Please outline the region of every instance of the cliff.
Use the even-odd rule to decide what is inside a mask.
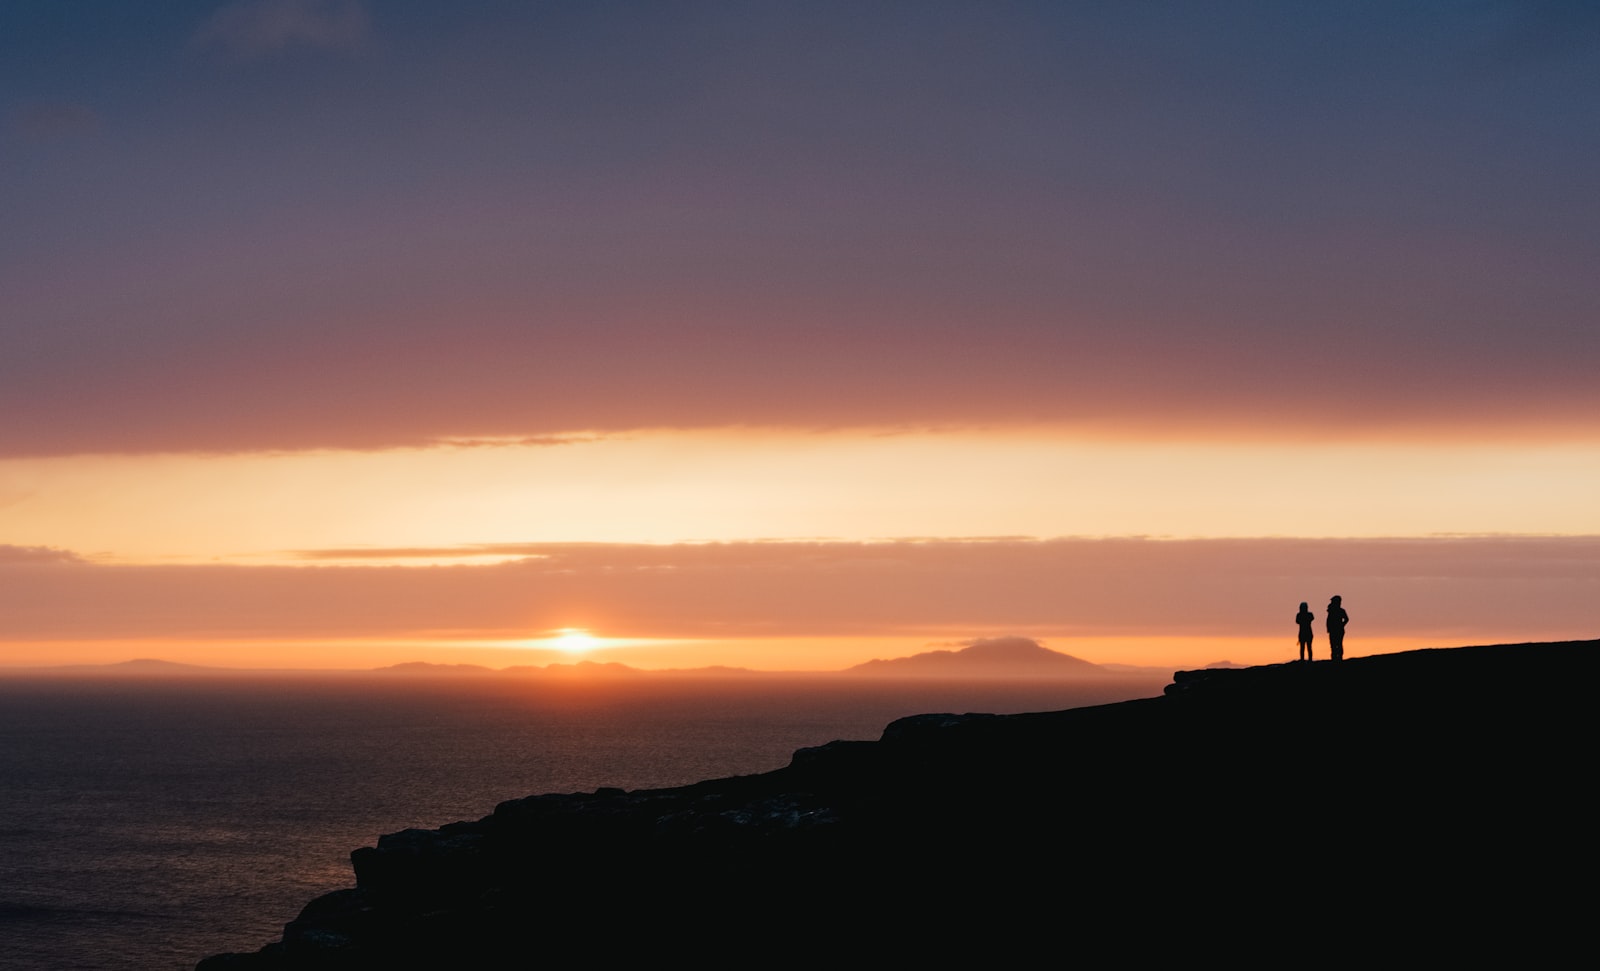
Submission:
[[[1596,719],[1591,690],[1600,641],[1433,650],[1302,665],[1180,672],[1161,698],[1021,716],[924,714],[892,722],[878,742],[837,742],[798,751],[785,769],[672,789],[535,796],[503,803],[482,820],[392,834],[352,854],[357,886],[314,900],[278,941],[255,954],[210,957],[200,969],[502,968],[593,960],[608,964],[692,955],[697,964],[1016,961],[1095,955],[1212,957],[1276,961],[1329,956],[1437,961],[1453,954],[1541,961],[1584,939],[1595,852],[1593,774]]]

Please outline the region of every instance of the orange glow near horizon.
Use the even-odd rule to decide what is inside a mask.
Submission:
[[[820,673],[838,671],[869,660],[903,657],[928,651],[959,649],[959,642],[930,641],[927,637],[744,638],[735,640],[635,639],[609,641],[592,637],[593,645],[575,650],[559,645],[567,635],[541,642],[549,647],[532,648],[505,641],[481,642],[375,639],[285,641],[140,639],[88,641],[34,641],[8,644],[0,670],[87,664],[114,664],[135,659],[152,659],[230,669],[327,671],[362,670],[418,661],[443,665],[468,664],[498,669],[519,666],[570,665],[576,660],[619,663],[644,670],[674,670],[720,666],[768,672]],[[1192,669],[1223,662],[1249,666],[1293,660],[1294,652],[1292,637],[1040,637],[1046,647],[1098,664],[1180,669]],[[1429,637],[1388,637],[1352,638],[1347,647],[1348,658],[1432,647],[1520,641],[1528,638],[1509,634],[1466,642]],[[1319,637],[1315,656],[1323,661],[1327,656],[1325,640]]]
[[[122,456],[0,461],[0,554],[16,571],[0,664],[112,663],[142,656],[228,667],[367,668],[412,661],[493,666],[614,661],[640,668],[730,667],[825,672],[1006,629],[1091,661],[1172,667],[1281,661],[1292,651],[1292,628],[1283,638],[1170,636],[1262,631],[1271,604],[1369,585],[1359,622],[1409,636],[1352,640],[1351,655],[1426,646],[1536,640],[1584,626],[1585,574],[1570,564],[1593,553],[1544,549],[1514,562],[1484,546],[1472,571],[1433,584],[1436,567],[1385,552],[1387,567],[1332,549],[1277,549],[1279,541],[1453,535],[1600,536],[1600,451],[1584,443],[1516,445],[1322,443],[1313,449],[1263,443],[1125,441],[1074,438],[1058,428],[935,431],[722,429],[571,438],[560,444],[457,445],[369,452]],[[1108,542],[1102,551],[1067,551],[1065,538],[1235,539],[1255,552],[1151,557]],[[1167,600],[1195,598],[1196,614],[1155,623],[1147,600],[1157,588]],[[1505,601],[1501,615],[1477,608],[1491,591]],[[1410,632],[1449,629],[1457,633],[1426,643]],[[1517,622],[1535,629],[1456,636]],[[1114,636],[1058,637],[1068,629]],[[958,541],[970,550],[931,550]]]
[[[1585,443],[1514,445],[1398,443],[1289,446],[1257,443],[1108,441],[1073,437],[1053,428],[931,432],[657,431],[559,444],[274,454],[105,456],[0,461],[0,534],[8,544],[61,548],[104,563],[466,564],[506,559],[473,547],[512,542],[606,542],[659,543],[773,539],[1000,536],[1329,537],[1486,533],[1600,534],[1600,451]]]

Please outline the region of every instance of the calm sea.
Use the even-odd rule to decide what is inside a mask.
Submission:
[[[1091,685],[842,683],[834,679],[643,680],[585,684],[487,678],[394,678],[0,679],[0,968],[20,971],[79,969],[189,969],[204,955],[227,950],[253,951],[268,941],[315,895],[354,884],[347,854],[384,833],[485,816],[501,801],[534,793],[670,786],[780,767],[796,748],[838,738],[873,739],[895,717],[919,712],[1048,710],[1159,694],[1163,680],[1131,679]]]

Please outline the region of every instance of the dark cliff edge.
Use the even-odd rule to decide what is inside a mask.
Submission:
[[[570,961],[652,961],[678,954],[709,965],[881,959],[934,963],[1162,953],[1277,961],[1333,955],[1435,962],[1446,956],[1552,958],[1587,940],[1595,853],[1595,672],[1600,640],[1428,650],[1331,662],[1180,672],[1161,698],[1018,716],[923,714],[892,722],[878,742],[837,742],[800,750],[782,770],[671,789],[542,795],[505,802],[481,820],[387,835],[352,854],[357,886],[316,899],[261,952],[208,957],[198,969],[512,968]]]

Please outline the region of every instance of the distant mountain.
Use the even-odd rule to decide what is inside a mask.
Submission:
[[[1105,676],[1114,672],[1067,654],[1046,648],[1029,637],[1002,637],[978,640],[959,650],[937,650],[895,659],[870,661],[848,668],[845,673],[871,676],[905,678],[1049,678],[1064,679]]]
[[[168,661],[159,659],[141,658],[112,664],[104,665],[103,669],[109,672],[133,674],[159,674],[163,675],[197,673],[211,673],[228,670],[223,668]]]
[[[197,665],[154,659],[143,658],[113,663],[23,667],[0,669],[0,674],[31,676],[142,677],[176,677],[194,675],[223,675],[240,673],[238,669]]]
[[[563,679],[644,677],[681,679],[692,678],[734,679],[799,677],[828,678],[865,676],[904,679],[1073,679],[1086,677],[1166,675],[1168,669],[1115,664],[1099,665],[1044,647],[1031,638],[1005,637],[971,641],[959,650],[936,650],[901,658],[871,661],[839,671],[772,671],[716,665],[698,668],[642,669],[621,663],[586,660],[535,665],[516,665],[498,669],[476,664],[412,661],[368,669],[300,669],[215,667],[145,658],[114,663],[42,667],[0,667],[0,676],[180,677],[189,676],[217,676],[406,677],[470,677],[501,676]]]

